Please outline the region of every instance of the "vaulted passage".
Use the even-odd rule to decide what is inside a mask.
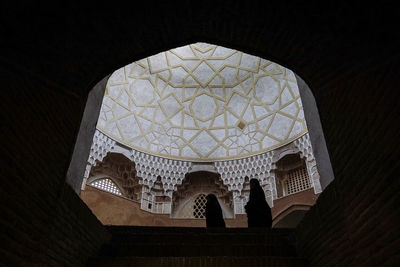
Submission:
[[[185,45],[204,42],[221,46],[272,61],[295,72],[304,108],[307,101],[314,102],[315,110],[304,110],[304,116],[319,114],[321,122],[319,134],[311,134],[313,121],[306,122],[323,190],[314,206],[308,209],[295,229],[298,257],[306,260],[312,266],[399,266],[400,221],[399,133],[400,36],[397,28],[398,9],[394,3],[353,4],[337,1],[322,8],[310,2],[231,1],[228,6],[226,2],[186,1],[179,4],[145,2],[143,8],[117,5],[72,5],[42,6],[37,2],[25,5],[9,2],[2,6],[0,72],[2,84],[0,107],[1,112],[0,139],[1,168],[0,201],[0,264],[7,266],[82,266],[99,254],[103,245],[117,243],[121,236],[103,225],[79,196],[101,107],[101,102],[111,73],[129,64]],[[95,198],[93,192],[120,201],[133,201],[96,189],[94,185],[123,193],[126,186],[129,196],[138,197],[139,187],[136,182],[120,184],[107,176],[82,190]],[[291,181],[290,170],[283,169],[277,176],[283,183],[282,197],[285,193],[285,181]],[[287,202],[276,199],[274,205],[283,207],[282,218],[293,214]],[[325,160],[318,160],[328,149],[335,180]],[[154,180],[158,194],[163,182],[161,175]],[[166,105],[177,99],[171,95],[159,100]],[[131,169],[140,167],[127,155]],[[205,114],[198,113],[199,122],[209,119]],[[200,102],[212,96],[205,93],[199,96]],[[246,123],[238,122],[237,129],[245,129]],[[326,147],[316,145],[320,140],[326,140]],[[120,181],[129,170],[124,167]],[[198,104],[195,100],[191,109],[196,110]],[[310,90],[301,91],[302,86],[309,86]],[[166,198],[155,199],[164,203]],[[198,80],[204,85],[208,80]]]

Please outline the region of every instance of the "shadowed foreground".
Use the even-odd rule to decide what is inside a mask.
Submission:
[[[307,266],[307,262],[301,258],[297,257],[294,232],[289,229],[273,229],[269,230],[257,228],[252,229],[244,228],[216,229],[175,227],[142,227],[108,226],[108,230],[112,235],[111,241],[103,246],[98,255],[90,259],[88,263],[89,266],[249,266]]]

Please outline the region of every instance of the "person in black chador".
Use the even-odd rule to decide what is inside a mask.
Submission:
[[[213,194],[208,194],[206,197],[207,201],[206,206],[206,227],[208,228],[213,227],[211,228],[217,227],[221,228],[225,228],[225,224],[222,213],[222,210],[216,196]]]
[[[248,220],[248,227],[266,227],[271,228],[272,224],[272,220],[271,209],[266,201],[264,191],[260,185],[258,180],[254,178],[250,180],[250,191],[249,200],[245,206],[245,210],[247,214]]]

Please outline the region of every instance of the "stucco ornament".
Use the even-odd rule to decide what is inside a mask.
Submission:
[[[273,62],[238,51],[219,46],[203,43],[196,43],[167,51],[130,64],[115,71],[109,78],[98,122],[97,129],[118,142],[136,150],[168,158],[196,161],[226,160],[259,154],[289,143],[307,132],[302,105],[295,76],[293,72]]]

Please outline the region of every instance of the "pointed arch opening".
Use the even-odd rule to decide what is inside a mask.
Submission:
[[[315,197],[334,179],[314,97],[303,80],[290,70],[276,63],[232,49],[205,43],[196,43],[166,51],[120,68],[98,84],[89,97],[82,125],[91,127],[82,127],[66,180],[79,192],[88,184],[91,171],[96,162],[102,162],[109,153],[122,154],[134,164],[137,179],[129,182],[135,199],[140,205],[140,209],[155,214],[167,214],[171,217],[176,206],[174,196],[184,180],[186,174],[194,170],[206,169],[219,174],[222,183],[232,195],[228,205],[232,208],[232,219],[244,214],[244,206],[249,193],[245,179],[257,178],[260,182],[270,206],[277,210],[277,201],[305,189],[312,189]],[[298,154],[302,163],[302,169],[289,171],[284,174],[278,165],[281,158],[290,153]],[[86,147],[91,143],[88,159],[81,160],[87,153]],[[96,114],[95,123],[87,121]]]

